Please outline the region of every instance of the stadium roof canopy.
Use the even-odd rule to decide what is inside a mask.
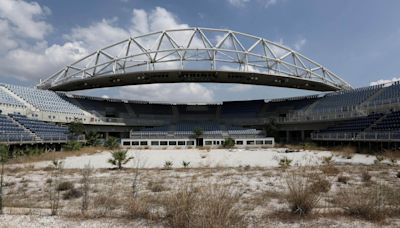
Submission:
[[[251,35],[224,29],[198,28],[185,28],[160,31],[129,38],[98,50],[62,69],[37,85],[38,88],[64,91],[68,91],[117,86],[158,83],[199,82],[238,83],[264,85],[322,91],[327,91],[351,89],[349,84],[325,67],[295,51],[277,43]],[[96,34],[100,37],[108,34]]]

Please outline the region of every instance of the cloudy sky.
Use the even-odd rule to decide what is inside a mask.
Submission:
[[[193,1],[185,0],[83,0],[0,0],[0,82],[31,86],[72,62],[101,47],[143,33],[172,28],[199,27],[226,28],[259,36],[285,45],[296,50],[327,67],[355,87],[367,86],[379,80],[389,80],[400,76],[400,13],[400,1],[394,0],[377,1],[373,0],[341,0],[331,1],[309,0],[209,0]],[[190,102],[215,102],[226,100],[266,99],[315,93],[291,89],[282,89],[259,86],[221,84],[191,84],[152,85],[134,86],[83,92],[98,96],[120,97],[139,100]]]

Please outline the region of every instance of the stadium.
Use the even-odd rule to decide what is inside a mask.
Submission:
[[[400,227],[400,77],[391,77],[399,74],[398,54],[400,50],[399,1],[383,4],[376,1],[300,1],[278,0],[162,1],[96,0],[92,1],[0,0],[0,227],[77,227],[81,228],[120,227],[210,228],[305,227]]]
[[[161,31],[129,38],[98,50],[62,69],[46,79],[40,81],[35,88],[31,88],[7,84],[0,84],[1,135],[0,141],[17,147],[25,144],[52,145],[56,147],[77,138],[84,141],[84,136],[71,136],[67,125],[76,122],[84,124],[86,133],[91,131],[101,133],[104,138],[117,137],[123,147],[135,148],[162,147],[221,147],[227,138],[233,138],[237,147],[252,147],[273,146],[275,142],[292,143],[311,141],[326,145],[341,145],[348,144],[373,148],[395,148],[400,140],[399,83],[395,83],[354,89],[344,80],[320,64],[291,49],[260,37],[229,30],[202,28],[190,28]],[[73,91],[130,85],[161,83],[178,83],[183,82],[235,83],[282,87],[326,92],[308,96],[266,100],[230,101],[211,104],[159,103],[144,101],[113,99],[78,95],[74,95]],[[217,35],[224,37],[217,43],[210,41]],[[194,136],[196,130],[201,132]]]

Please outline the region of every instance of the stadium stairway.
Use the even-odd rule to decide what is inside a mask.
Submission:
[[[375,99],[374,98],[378,97],[379,96],[385,91],[385,87],[381,87],[379,90],[370,96],[365,100],[361,103],[359,104],[360,106],[364,104],[366,104],[371,101]]]
[[[382,120],[386,118],[388,114],[385,114],[383,115],[368,127],[366,129],[365,128],[363,132],[373,131],[372,130],[373,128],[379,124]]]

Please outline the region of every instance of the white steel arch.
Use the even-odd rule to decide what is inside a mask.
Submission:
[[[62,69],[37,85],[40,89],[53,89],[74,82],[89,80],[95,80],[102,77],[116,75],[132,75],[136,72],[140,72],[185,71],[231,72],[244,74],[249,73],[266,76],[275,76],[318,83],[320,85],[328,85],[332,90],[351,89],[349,84],[325,67],[299,53],[284,46],[256,36],[224,29],[200,28],[186,28],[160,31],[129,38],[98,50]]]

